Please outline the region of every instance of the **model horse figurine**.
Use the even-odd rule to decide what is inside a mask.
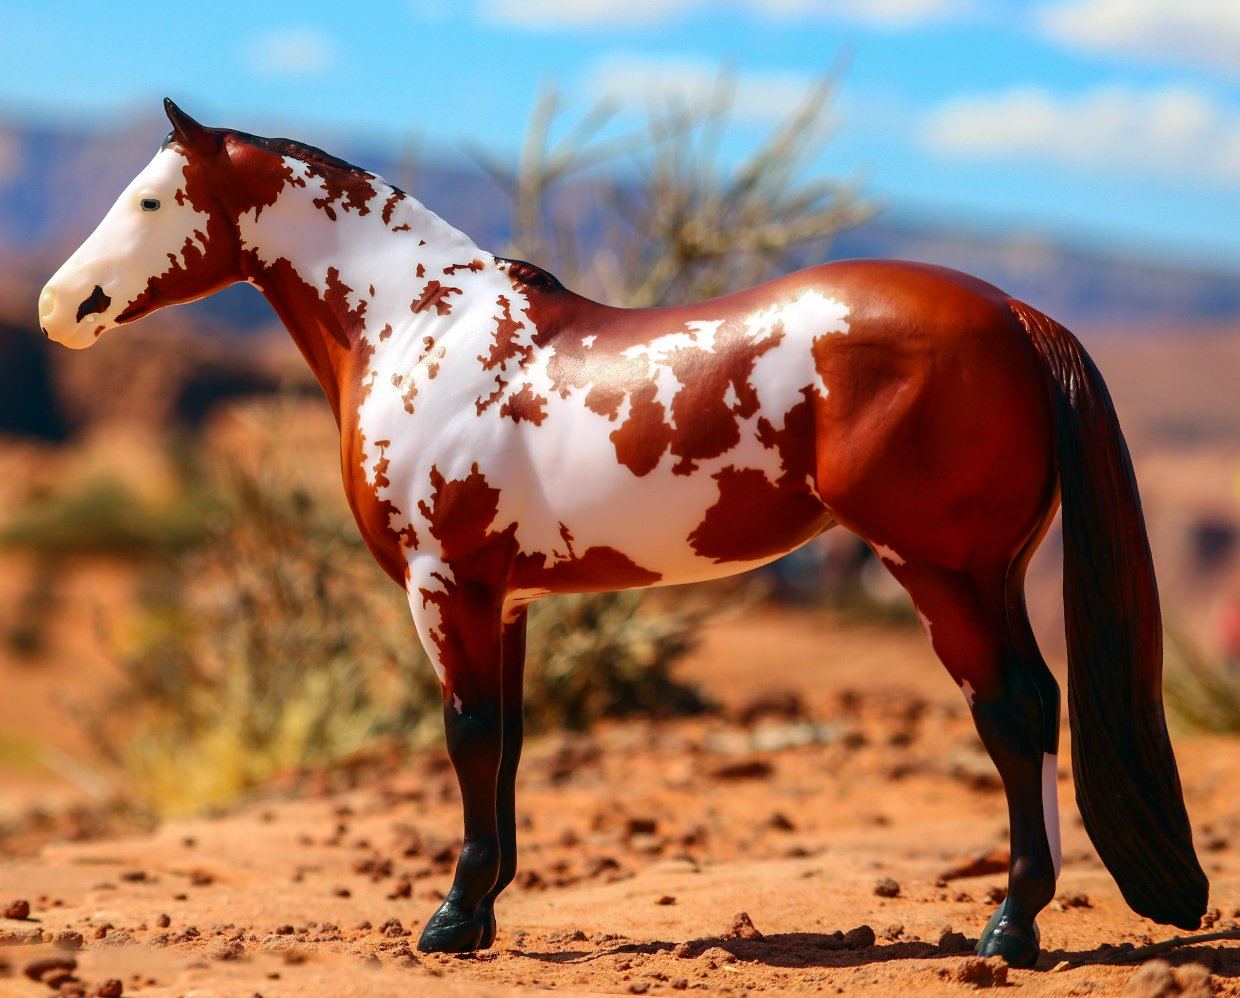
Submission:
[[[774,560],[839,523],[865,540],[912,597],[934,649],[961,690],[1006,789],[1012,837],[1008,895],[983,932],[978,951],[1030,966],[1040,952],[1035,917],[1053,897],[1060,864],[1056,777],[1060,690],[1037,648],[1023,601],[1024,570],[1062,501],[1073,762],[1078,803],[1094,845],[1134,911],[1162,923],[1197,927],[1209,886],[1196,858],[1161,701],[1161,621],[1153,566],[1129,455],[1102,377],[1069,330],[983,281],[931,265],[871,260],[823,264],[717,300],[672,308],[620,310],[581,297],[535,266],[493,256],[381,178],[301,143],[203,126],[166,101],[172,129],[161,149],[42,292],[38,309],[45,334],[74,349],[89,346],[110,328],[246,280],[267,296],[319,380],[339,422],[344,485],[360,531],[377,561],[407,593],[418,633],[442,684],[447,745],[464,801],[464,840],[451,890],[420,936],[423,951],[466,951],[492,945],[495,900],[516,872],[514,786],[522,740],[522,683],[527,605],[545,595],[684,583],[732,575]]]

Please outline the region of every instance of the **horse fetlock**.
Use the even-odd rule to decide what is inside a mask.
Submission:
[[[500,851],[498,842],[493,838],[480,838],[466,838],[462,846],[458,861],[458,870],[476,875],[489,875],[488,889],[493,886],[499,874],[500,860]]]

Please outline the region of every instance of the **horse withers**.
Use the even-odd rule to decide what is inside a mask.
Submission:
[[[172,129],[161,149],[40,295],[40,322],[47,336],[76,349],[157,309],[247,280],[267,296],[323,387],[339,424],[344,487],[363,538],[380,565],[407,592],[415,626],[441,682],[447,745],[463,794],[464,840],[451,890],[420,936],[423,951],[466,951],[492,945],[495,900],[516,874],[515,780],[522,739],[522,682],[527,605],[546,595],[684,583],[735,574],[778,558],[838,523],[863,538],[911,596],[932,646],[960,688],[1006,788],[1012,838],[1008,896],[985,928],[977,949],[1025,967],[1040,953],[1035,916],[1053,898],[1060,860],[1056,778],[1060,692],[1035,643],[1023,600],[1024,570],[1062,501],[1073,765],[1078,803],[1092,841],[1134,911],[1160,922],[1197,927],[1209,889],[1195,854],[1161,702],[1161,625],[1155,579],[1132,465],[1104,382],[1079,343],[1064,327],[983,281],[938,267],[891,261],[851,261],[817,266],[723,298],[673,308],[620,310],[581,297],[535,266],[491,255],[381,178],[302,143],[203,126],[166,101]]]

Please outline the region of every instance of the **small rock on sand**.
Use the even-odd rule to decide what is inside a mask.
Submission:
[[[74,930],[66,930],[55,933],[52,938],[52,942],[55,947],[62,950],[68,950],[72,951],[81,949],[84,944],[84,938],[81,932]]]
[[[1174,972],[1174,976],[1179,987],[1179,994],[1185,998],[1210,998],[1215,992],[1210,969],[1202,964],[1189,963],[1177,968]]]
[[[969,957],[960,961],[953,970],[952,976],[954,980],[964,984],[971,984],[979,988],[1003,987],[1007,984],[1008,966],[1000,957]]]
[[[938,948],[945,953],[964,953],[970,951],[972,947],[969,941],[963,933],[956,931],[950,925],[944,927],[938,941]]]
[[[753,939],[762,939],[762,933],[758,930],[747,912],[739,912],[733,918],[730,925],[724,934],[724,938]]]
[[[941,884],[957,879],[997,874],[1007,872],[1010,864],[1009,850],[998,848],[978,852],[964,859],[951,864],[940,873],[938,879]]]
[[[898,897],[901,891],[901,887],[899,883],[893,879],[889,878],[883,878],[876,883],[873,892],[876,896],[888,898]]]
[[[17,899],[10,902],[5,906],[4,913],[4,917],[10,919],[25,919],[29,917],[31,909],[28,901],[23,899]]]
[[[1125,987],[1124,994],[1138,998],[1165,998],[1178,995],[1187,998],[1209,998],[1215,993],[1209,969],[1199,964],[1188,964],[1173,970],[1167,960],[1155,959],[1145,963],[1132,974]]]
[[[1139,998],[1160,998],[1178,993],[1178,986],[1168,961],[1155,959],[1146,962],[1133,973],[1125,986],[1124,993]]]
[[[41,981],[54,972],[70,972],[76,969],[78,963],[74,958],[61,956],[53,956],[33,960],[24,967],[23,971],[26,977],[34,981]]]
[[[735,781],[751,779],[765,779],[773,773],[773,766],[768,760],[757,758],[751,758],[723,764],[716,767],[709,773],[712,778],[722,781]]]
[[[863,924],[845,933],[843,937],[843,942],[846,948],[854,950],[867,949],[875,945],[876,939],[875,933],[871,926]]]

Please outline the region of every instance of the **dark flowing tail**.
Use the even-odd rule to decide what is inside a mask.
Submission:
[[[1077,805],[1094,846],[1132,909],[1143,916],[1187,929],[1197,928],[1207,904],[1208,882],[1196,856],[1162,704],[1162,629],[1157,588],[1136,480],[1109,393],[1097,368],[1071,332],[1031,307],[1014,300],[1009,304],[1046,364],[1054,406],[1064,542],[1064,593],[1069,674],[1069,712]]]

